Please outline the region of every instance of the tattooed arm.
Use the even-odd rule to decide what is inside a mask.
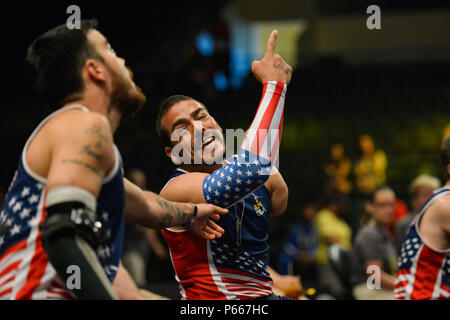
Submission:
[[[186,203],[178,203],[166,201],[155,194],[151,192],[143,190],[125,178],[124,183],[126,194],[125,209],[127,221],[151,228],[163,228],[175,225],[188,223],[192,216],[194,211],[193,205]]]
[[[115,161],[112,134],[108,120],[98,113],[79,110],[69,110],[53,117],[36,138],[36,143],[40,142],[40,150],[45,160],[33,156],[30,147],[30,163],[35,167],[47,168],[47,172],[41,171],[43,176],[47,178],[45,203],[46,209],[45,220],[40,225],[42,243],[50,263],[61,278],[67,281],[69,275],[67,271],[68,266],[75,265],[81,269],[80,287],[72,290],[79,299],[118,299],[111,283],[99,261],[94,248],[99,243],[93,222],[95,218],[96,199],[100,191],[103,179],[112,169]],[[72,217],[74,213],[84,216],[83,221],[91,221],[89,227],[82,227],[74,221]]]
[[[134,223],[150,228],[165,228],[189,223],[194,212],[194,207],[191,203],[175,202],[169,201],[152,192],[143,190],[126,179],[124,179],[124,183],[126,194],[126,201],[125,207],[126,217],[128,221]],[[195,220],[200,221],[209,217],[218,220],[222,214],[226,214],[227,210],[221,208],[216,206],[203,203],[197,204],[197,215]],[[202,237],[209,239],[216,237],[220,237],[223,233],[223,229],[213,223],[207,223],[202,230],[196,230],[195,233]]]
[[[50,124],[51,126],[48,131],[51,142],[51,159],[47,176],[47,189],[62,185],[69,185],[79,187],[91,193],[97,198],[100,191],[103,179],[110,172],[114,166],[114,153],[112,132],[108,120],[103,116],[97,113],[78,110],[64,112],[55,122]]]

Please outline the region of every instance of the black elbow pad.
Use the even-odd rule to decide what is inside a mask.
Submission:
[[[47,208],[47,216],[44,222],[40,226],[43,239],[49,239],[61,233],[73,233],[78,235],[81,237],[94,248],[98,246],[105,238],[102,226],[100,222],[95,220],[90,212],[86,209],[85,205],[79,202],[68,202],[53,205]]]
[[[46,209],[47,215],[44,222],[39,226],[44,240],[48,239],[62,232],[66,234],[72,232],[80,236],[94,248],[98,246],[104,239],[104,232],[101,223],[96,220],[96,200],[94,196],[86,190],[72,186],[62,186],[53,188],[48,192],[46,200],[47,205]]]

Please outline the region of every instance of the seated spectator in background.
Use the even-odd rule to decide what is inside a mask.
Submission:
[[[442,132],[442,139],[443,139],[449,135],[450,135],[450,124],[449,124],[445,126]]]
[[[357,190],[363,194],[369,194],[375,190],[377,186],[378,186],[386,182],[386,178],[387,158],[385,152],[376,148],[373,139],[368,135],[362,135],[359,141],[359,145],[361,153],[360,159],[356,162],[354,170],[355,170]]]
[[[359,159],[355,162],[354,169],[356,188],[355,198],[352,201],[352,208],[349,222],[354,233],[365,223],[364,216],[366,199],[378,186],[386,182],[386,178],[387,158],[385,152],[376,148],[372,137],[366,134],[361,136],[359,139],[359,148],[361,155]]]
[[[315,221],[319,237],[319,247],[317,256],[318,268],[318,290],[322,290],[330,294],[334,297],[338,299],[344,295],[344,288],[335,274],[328,260],[328,247],[332,244],[338,243],[343,249],[350,250],[351,246],[352,230],[343,217],[348,212],[348,204],[346,198],[341,195],[335,194],[326,196],[323,207],[317,214]]]
[[[122,262],[133,280],[135,281],[138,287],[144,287],[147,283],[147,268],[151,255],[152,250],[157,258],[161,260],[169,258],[168,251],[164,245],[160,241],[155,230],[153,229],[146,229],[135,224],[127,223],[126,222],[124,232],[124,241],[122,257]],[[144,190],[147,190],[147,178],[145,172],[140,169],[133,168],[133,169],[128,170],[126,177],[132,182]]]
[[[317,210],[313,204],[306,204],[303,208],[299,222],[291,225],[285,239],[282,252],[278,258],[278,269],[281,274],[300,274],[302,277],[303,286],[308,287],[315,287],[317,276],[317,266],[316,259],[319,241],[318,235],[314,221]]]
[[[337,192],[343,194],[348,194],[352,189],[352,184],[348,178],[351,171],[351,161],[345,156],[345,152],[344,148],[342,144],[334,144],[330,149],[330,159],[325,168],[325,172],[327,176],[327,181],[325,187],[325,192]]]
[[[372,217],[357,233],[353,245],[353,252],[355,259],[352,283],[356,284],[353,289],[353,294],[356,300],[389,300],[394,298],[393,292],[398,258],[396,252],[393,239],[389,231],[393,223],[393,219],[396,197],[394,191],[388,186],[383,185],[378,187],[372,194],[366,204],[366,210]],[[372,270],[373,266],[378,267],[380,276],[379,280],[380,288],[371,288],[368,284],[368,277],[374,274]]]
[[[410,185],[411,203],[412,211],[402,220],[396,224],[395,229],[395,234],[397,254],[400,255],[401,248],[409,229],[418,213],[423,206],[427,201],[433,194],[433,191],[441,187],[441,183],[438,178],[425,174],[421,174],[412,181]]]
[[[406,202],[399,198],[396,198],[396,203],[394,211],[394,223],[392,230],[391,230],[393,235],[395,235],[395,230],[394,228],[396,224],[408,216],[409,211],[410,211],[408,206]]]

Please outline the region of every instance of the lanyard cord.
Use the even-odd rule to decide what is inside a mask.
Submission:
[[[242,203],[242,208],[241,213],[239,218],[237,207],[237,204],[235,204],[236,220],[235,218],[236,228],[236,255],[235,259],[237,260],[239,258],[239,254],[242,237],[242,223],[244,215],[245,209],[245,200],[243,200]]]

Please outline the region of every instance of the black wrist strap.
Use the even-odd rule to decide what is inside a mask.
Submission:
[[[193,206],[194,210],[194,211],[189,222],[183,225],[183,226],[185,229],[189,229],[193,221],[197,215],[197,211],[198,209],[196,204],[194,203],[189,203]]]
[[[196,204],[195,203],[191,203],[191,204],[194,208],[193,216],[192,216],[191,220],[195,218],[197,216],[197,212],[198,208]]]

